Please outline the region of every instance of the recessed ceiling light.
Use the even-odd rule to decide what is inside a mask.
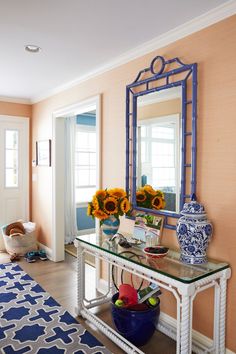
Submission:
[[[39,46],[33,45],[26,45],[25,48],[25,50],[31,53],[37,53],[41,51],[41,48]]]

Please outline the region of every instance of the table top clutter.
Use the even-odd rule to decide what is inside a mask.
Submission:
[[[129,259],[129,261],[137,264],[141,264],[145,267],[184,283],[191,283],[215,273],[224,269],[229,268],[229,263],[213,260],[209,260],[207,263],[199,265],[193,265],[185,264],[180,261],[180,253],[176,251],[169,249],[166,257],[154,259],[150,257],[146,257],[144,251],[145,245],[136,245],[131,247],[127,250],[120,246],[117,239],[110,241],[101,234],[97,236],[95,233],[76,237],[81,243],[86,243],[94,247],[96,253],[96,248],[103,250],[122,258]],[[130,258],[131,252],[135,253],[138,256]]]

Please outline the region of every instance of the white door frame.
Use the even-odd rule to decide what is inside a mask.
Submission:
[[[64,260],[64,248],[65,250],[64,241],[65,237],[64,216],[64,154],[63,131],[63,120],[65,117],[79,114],[89,110],[96,109],[96,125],[97,145],[96,149],[97,153],[97,189],[101,189],[101,96],[98,95],[72,105],[67,106],[53,112],[52,123],[53,127],[52,128],[52,176],[53,180],[52,201],[52,260],[56,262]],[[96,223],[96,230],[98,227],[98,223]]]

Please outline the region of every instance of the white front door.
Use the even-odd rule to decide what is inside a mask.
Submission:
[[[28,222],[29,214],[29,118],[24,118],[0,115],[0,226],[21,219]],[[0,250],[4,248],[2,240],[0,236]]]

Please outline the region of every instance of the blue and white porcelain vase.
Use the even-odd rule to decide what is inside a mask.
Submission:
[[[113,216],[110,216],[110,217],[104,220],[101,226],[101,228],[105,236],[109,236],[111,238],[117,233],[119,228],[120,222],[121,221]]]
[[[193,195],[190,203],[185,203],[182,212],[181,210],[182,217],[178,220],[177,225],[177,233],[178,241],[180,246],[181,252],[180,260],[185,263],[190,264],[203,264],[207,262],[207,258],[206,253],[207,248],[212,235],[212,225],[207,218],[206,213],[202,204],[198,203],[194,194]]]

